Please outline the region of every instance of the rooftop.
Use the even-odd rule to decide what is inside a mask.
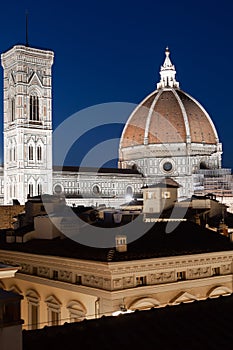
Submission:
[[[109,262],[110,261],[123,261],[184,255],[233,250],[233,245],[228,237],[201,227],[193,222],[187,221],[175,222],[176,228],[170,233],[166,233],[167,222],[157,222],[153,225],[144,223],[141,215],[136,222],[137,228],[137,232],[147,232],[133,241],[131,235],[131,242],[128,243],[126,252],[119,252],[115,250],[115,238],[116,234],[127,236],[127,225],[121,226],[117,228],[113,232],[106,227],[100,232],[104,231],[103,236],[100,233],[100,239],[112,239],[112,247],[100,248],[93,247],[79,243],[67,237],[63,239],[57,238],[52,240],[34,239],[25,243],[1,243],[1,249],[15,251],[19,251],[27,253],[45,255],[56,256],[70,258]],[[88,231],[89,225],[88,224],[76,237],[79,242],[92,242],[93,238],[93,231]],[[109,253],[110,250],[114,251],[109,260]]]
[[[102,174],[100,173],[109,174],[115,173],[118,174],[128,174],[132,175],[133,174],[137,175],[142,174],[136,169],[129,169],[111,168],[107,168],[103,167],[103,168],[92,167],[88,167],[70,166],[55,166],[57,165],[53,166],[53,171],[72,172],[76,172],[74,173],[81,172],[90,172],[97,173]]]

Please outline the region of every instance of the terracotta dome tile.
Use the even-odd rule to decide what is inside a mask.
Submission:
[[[217,144],[215,131],[209,119],[207,114],[194,99],[191,99],[184,91],[177,89],[164,89],[158,98],[158,90],[157,90],[146,98],[135,110],[131,115],[125,127],[121,142],[121,148],[139,145],[144,145],[144,136],[148,136],[148,140],[148,144],[177,143],[183,143],[187,141],[187,124],[185,127],[185,114],[186,112],[191,138],[191,142],[198,143]],[[146,128],[148,122],[149,124],[148,135],[146,133]]]
[[[178,93],[181,99],[186,111],[188,118],[190,130],[191,137],[191,141],[197,143],[202,143],[204,142],[208,144],[215,144],[216,142],[216,138],[215,133],[211,124],[206,114],[199,106],[195,101],[190,98],[184,93],[182,91],[178,91]]]
[[[186,138],[186,134],[184,122],[182,112],[178,102],[173,92],[171,91],[164,91],[160,96],[156,104],[152,115],[150,124],[149,129],[149,143],[173,143],[185,142]]]

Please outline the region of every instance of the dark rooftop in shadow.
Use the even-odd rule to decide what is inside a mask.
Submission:
[[[187,221],[175,222],[176,226],[172,232],[166,234],[167,222],[159,222],[155,223],[151,226],[141,221],[137,221],[137,228],[146,233],[137,239],[133,240],[127,244],[127,252],[118,252],[115,248],[115,233],[112,237],[112,246],[105,248],[97,248],[76,242],[76,241],[67,237],[63,239],[57,238],[50,240],[38,239],[34,239],[25,243],[1,243],[0,249],[18,251],[35,254],[57,256],[71,258],[109,262],[112,261],[122,261],[153,258],[174,256],[233,250],[233,245],[228,237],[201,227],[193,222]],[[92,240],[93,232],[89,233],[88,229],[89,225],[87,225],[77,236],[77,241],[82,242],[83,237],[87,242]],[[123,234],[127,236],[127,225],[117,227],[117,234]],[[103,233],[108,236],[113,234],[106,226]],[[110,260],[108,252],[112,250],[111,258]],[[101,235],[99,239],[104,239]],[[94,231],[95,235],[99,234]]]

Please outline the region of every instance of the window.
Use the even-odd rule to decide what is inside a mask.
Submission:
[[[55,193],[59,195],[60,194],[61,194],[63,190],[61,185],[60,184],[56,184],[58,185],[55,185],[54,190]]]
[[[45,301],[47,303],[48,311],[48,323],[50,326],[59,325],[60,323],[60,307],[61,303],[53,296],[49,296]]]
[[[31,321],[30,328],[30,329],[34,329],[38,328],[38,306],[34,304],[30,304]]]
[[[153,199],[154,195],[154,192],[146,192],[146,199]]]
[[[9,149],[9,160],[11,163],[12,159],[12,149],[10,144]]]
[[[162,198],[167,199],[171,198],[170,197],[170,192],[168,191],[164,191],[162,194]]]
[[[217,267],[213,268],[212,272],[213,271],[212,275],[215,276],[220,275],[220,268],[218,267]]]
[[[177,272],[177,281],[185,280],[186,279],[186,275],[185,271],[181,271],[183,272]]]
[[[78,301],[74,300],[72,302],[71,300],[67,306],[68,311],[69,310],[70,317],[70,321],[73,322],[77,322],[82,321],[85,317],[86,313],[86,309],[82,303]]]
[[[167,161],[167,163],[166,161],[163,165],[163,170],[167,172],[170,172],[171,171],[173,166],[172,167],[172,163]]]
[[[30,104],[29,119],[32,121],[39,121],[39,100],[38,96],[30,96]]]
[[[28,150],[28,158],[29,160],[33,160],[33,146],[31,145],[29,145]]]
[[[42,150],[41,146],[38,146],[37,149],[37,160],[40,161],[42,160]]]
[[[14,145],[13,147],[13,161],[17,160],[16,159],[16,149]]]
[[[93,194],[98,195],[100,192],[101,191],[99,186],[98,185],[94,185],[92,190],[93,192]]]
[[[37,194],[40,195],[42,194],[42,185],[40,182],[37,186]]]
[[[37,329],[39,326],[39,306],[40,300],[39,296],[36,291],[32,290],[30,290],[26,293],[26,297],[28,302],[28,318],[29,328],[30,330]]]
[[[116,244],[118,245],[127,244],[127,240],[126,236],[116,236]]]
[[[53,279],[56,279],[57,281],[58,277],[58,272],[59,271],[55,270],[53,272]]]
[[[134,195],[133,194],[133,190],[131,186],[127,186],[126,190],[126,194],[130,196]]]
[[[59,312],[56,310],[51,310],[50,315],[50,321],[53,326],[55,325],[59,325]]]
[[[10,120],[13,122],[15,119],[15,98],[12,98],[10,101]]]
[[[146,285],[146,276],[139,276],[141,277],[136,277],[136,286],[141,286]]]
[[[28,191],[30,197],[33,197],[33,184],[29,184]]]
[[[80,275],[76,275],[76,282],[74,283],[79,284],[83,283],[82,282],[82,276]]]

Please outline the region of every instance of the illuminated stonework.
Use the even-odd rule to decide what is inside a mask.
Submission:
[[[4,71],[4,204],[11,204],[14,198],[23,204],[26,199],[28,194],[32,195],[37,195],[43,192],[52,194],[52,130],[51,69],[54,55],[52,51],[37,49],[18,45],[1,55]]]

